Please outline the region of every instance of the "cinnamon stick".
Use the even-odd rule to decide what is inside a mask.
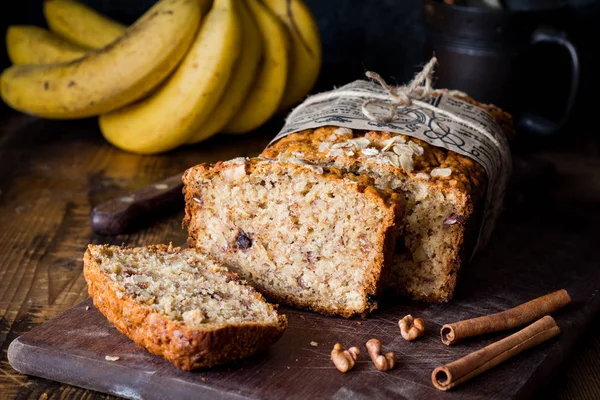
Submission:
[[[554,312],[563,307],[571,302],[571,298],[565,289],[551,293],[515,307],[501,312],[480,317],[444,325],[441,330],[441,339],[444,344],[449,345],[455,344],[466,338],[489,333],[510,329],[528,324],[546,315]]]
[[[555,321],[551,316],[545,316],[523,329],[505,338],[479,350],[471,353],[460,359],[446,365],[436,368],[432,373],[432,380],[433,384],[437,389],[445,391],[478,375],[490,369],[517,354],[530,348],[542,343],[559,334],[560,330]]]

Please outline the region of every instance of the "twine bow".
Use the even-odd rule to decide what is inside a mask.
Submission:
[[[371,98],[364,101],[361,107],[364,115],[371,120],[378,122],[390,122],[395,118],[396,112],[399,107],[408,106],[412,104],[412,100],[421,100],[430,96],[433,90],[431,84],[434,68],[437,63],[437,58],[433,57],[414,78],[408,85],[402,86],[394,86],[390,85],[377,73],[370,71],[366,72],[366,76],[377,81],[388,93],[390,101],[386,101],[374,98]],[[376,115],[367,109],[370,104],[376,104],[389,110],[389,115]]]

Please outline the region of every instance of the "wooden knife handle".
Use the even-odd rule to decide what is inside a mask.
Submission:
[[[125,232],[136,226],[152,220],[159,214],[176,207],[183,207],[184,201],[182,193],[183,184],[181,179],[183,174],[178,174],[161,181],[147,186],[132,194],[127,194],[100,204],[93,209],[91,215],[91,228],[94,233],[102,235],[117,235]]]

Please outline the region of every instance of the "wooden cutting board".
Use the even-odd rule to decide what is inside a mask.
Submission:
[[[151,355],[117,332],[91,304],[89,300],[38,327],[15,340],[7,351],[12,367],[21,372],[128,398],[160,399],[173,398],[250,398],[273,399],[293,398],[314,399],[328,398],[351,399],[395,398],[426,399],[447,398],[488,399],[528,398],[544,383],[600,308],[600,296],[596,295],[600,286],[600,242],[597,231],[598,218],[583,219],[575,209],[567,207],[561,212],[547,209],[539,208],[520,214],[508,213],[504,215],[491,244],[464,272],[454,300],[450,304],[435,305],[396,303],[389,301],[367,319],[330,318],[308,312],[282,308],[289,318],[289,327],[281,339],[265,353],[235,364],[189,372],[180,371],[161,358]],[[434,389],[431,383],[431,372],[435,367],[456,359],[509,334],[499,333],[467,341],[453,347],[443,345],[438,336],[442,324],[503,310],[560,288],[567,288],[574,302],[554,316],[563,332],[559,337],[520,355],[447,393]],[[364,353],[354,370],[346,374],[338,373],[328,357],[335,342],[341,342],[345,347],[360,346]],[[372,337],[381,339],[385,351],[394,351],[398,362],[394,371],[378,372],[367,357],[363,344]],[[399,336],[398,319],[409,313],[424,319],[427,326],[427,336],[415,342],[406,342]],[[120,357],[118,361],[105,361],[105,355]]]

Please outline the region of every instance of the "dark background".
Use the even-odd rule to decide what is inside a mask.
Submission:
[[[427,31],[424,25],[420,0],[305,0],[317,18],[323,42],[324,66],[316,90],[325,90],[363,77],[366,70],[373,70],[378,72],[392,83],[404,83],[412,77],[416,70],[429,56],[424,54],[424,47]],[[588,0],[562,1],[567,5],[555,27],[566,30],[578,49],[582,63],[582,79],[576,109],[567,130],[572,133],[586,128],[589,114],[595,114],[595,94],[598,89],[600,61],[596,61],[600,36],[600,1]],[[558,119],[567,91],[568,64],[564,52],[548,49],[553,55],[549,58],[533,52],[529,57],[541,61],[532,65],[532,77],[526,84],[531,87],[527,101],[533,110],[541,113],[552,119]],[[154,0],[81,0],[99,11],[126,24],[131,23],[153,4]],[[42,0],[22,0],[6,6],[0,16],[0,32],[3,36],[8,24],[32,24],[45,26],[42,10]],[[9,65],[5,46],[1,46],[0,65],[3,68]]]
[[[324,46],[324,68],[316,90],[326,90],[362,77],[365,70],[375,70],[392,82],[402,83],[407,81],[426,58],[423,50],[426,34],[421,8],[421,0],[305,0],[312,9],[318,21]],[[598,55],[600,47],[600,1],[579,1],[570,2],[558,27],[566,30],[578,48],[582,62],[582,78],[576,109],[570,124],[556,139],[535,142],[537,146],[552,146],[562,149],[570,146],[571,139],[586,134],[600,136],[595,117],[598,113],[596,97],[599,88],[600,62]],[[40,163],[47,159],[56,160],[60,154],[85,150],[79,129],[85,121],[36,125],[39,129],[11,147],[15,150],[2,152],[0,159],[4,158],[6,175],[4,182],[22,180],[21,171],[33,171],[34,176],[44,176],[44,181],[65,183],[53,177],[45,178]],[[530,102],[546,109],[562,102],[561,88],[556,89],[559,78],[564,72],[564,60],[555,63],[538,65],[531,83]],[[571,361],[556,375],[564,379],[565,375],[587,380],[594,379],[598,388],[597,362],[589,361],[598,357],[600,320],[596,319],[585,337],[581,338],[579,352],[590,356]],[[42,11],[42,0],[5,0],[0,11],[0,35],[4,35],[8,24],[32,24],[45,26]],[[94,8],[124,23],[131,23],[152,4],[154,0],[83,0]],[[175,160],[172,173],[187,166],[185,161],[167,156],[156,164],[150,164],[145,170],[148,175],[130,177],[131,187],[139,187],[159,179],[166,165],[170,165]],[[38,164],[24,151],[26,142],[43,143],[45,148]],[[81,226],[80,216],[83,203],[69,202],[67,217],[74,226]],[[98,193],[120,186],[115,183],[106,184],[100,179],[104,171],[90,177],[91,182],[100,181]],[[4,46],[0,46],[0,68],[7,67],[9,63]],[[549,385],[541,397],[552,398],[556,394],[555,383]],[[117,162],[117,168],[123,165],[130,155],[122,154],[109,160]],[[585,385],[578,386],[579,397],[592,398]],[[572,163],[572,174],[578,171],[575,158],[568,158],[564,165]],[[100,133],[94,133],[97,137],[84,139],[97,144],[101,142]],[[40,180],[31,180],[21,186],[26,187],[40,184]],[[64,170],[70,169],[71,158],[64,157]],[[77,183],[69,171],[67,183],[73,186]],[[598,146],[590,146],[589,152],[597,157]],[[595,175],[590,175],[586,188],[593,185]],[[63,236],[72,232],[60,225]],[[0,102],[0,113],[9,109]],[[540,249],[540,258],[549,257]],[[196,147],[193,151],[201,152],[203,147]],[[569,197],[570,190],[565,190],[564,197]],[[548,218],[554,220],[555,216],[548,212]],[[7,167],[12,163],[17,164],[15,168]],[[1,200],[8,203],[6,194]],[[225,142],[223,138],[210,139]],[[6,193],[8,184],[2,187]],[[52,147],[54,139],[58,144]],[[81,243],[88,239],[81,237]]]

